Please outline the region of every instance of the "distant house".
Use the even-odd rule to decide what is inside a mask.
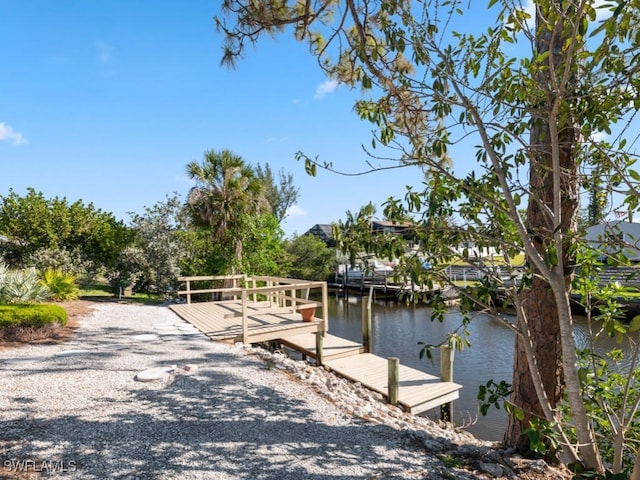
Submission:
[[[640,262],[640,223],[631,222],[620,220],[616,220],[599,224],[586,228],[586,239],[594,248],[602,250],[603,255],[621,251],[631,262]]]
[[[391,234],[401,236],[407,238],[411,234],[413,225],[407,224],[403,224],[380,220],[371,220],[371,231],[375,234]],[[311,234],[319,238],[323,241],[330,247],[335,247],[336,244],[333,235],[331,224],[316,224],[303,235]]]
[[[371,228],[373,233],[388,233],[398,235],[403,237],[410,233],[414,227],[414,224],[402,223],[398,223],[389,221],[379,220],[371,220]]]
[[[335,238],[333,237],[332,228],[332,224],[316,224],[303,235],[313,235],[322,240],[328,247],[332,248],[336,246]]]

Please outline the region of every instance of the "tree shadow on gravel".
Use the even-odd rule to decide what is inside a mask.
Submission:
[[[355,421],[346,422],[339,414],[334,418],[322,418],[301,399],[295,399],[275,388],[258,385],[229,370],[228,365],[256,364],[254,360],[231,355],[208,353],[205,365],[193,375],[177,375],[170,384],[160,387],[151,384],[130,390],[125,401],[115,405],[105,401],[98,412],[83,413],[73,412],[54,418],[41,419],[42,413],[33,412],[21,421],[0,421],[4,447],[0,457],[5,467],[10,459],[29,459],[39,461],[60,461],[60,465],[73,466],[74,472],[60,473],[60,478],[84,478],[88,479],[121,478],[157,479],[174,478],[261,479],[457,478],[481,478],[460,470],[452,477],[452,470],[426,454],[409,434],[384,426]],[[29,400],[22,397],[18,408],[29,409]]]

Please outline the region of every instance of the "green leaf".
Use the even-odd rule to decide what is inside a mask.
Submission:
[[[634,332],[640,330],[640,315],[634,317],[631,321],[629,326],[629,330],[630,332]]]

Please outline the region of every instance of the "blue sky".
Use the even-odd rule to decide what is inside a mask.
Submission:
[[[0,112],[0,195],[6,195],[11,187],[21,196],[29,186],[49,197],[65,197],[70,201],[83,200],[128,222],[128,212],[140,212],[174,192],[186,195],[191,185],[184,173],[187,162],[201,160],[206,149],[229,149],[252,164],[269,163],[273,170],[291,172],[301,191],[299,201],[283,225],[286,234],[303,233],[315,224],[335,221],[370,201],[379,206],[391,195],[402,196],[408,183],[421,181],[417,170],[399,170],[350,179],[322,172],[315,178],[308,177],[294,155],[298,150],[353,171],[362,169],[367,158],[360,145],[370,145],[370,125],[360,120],[352,110],[356,92],[330,86],[304,45],[284,36],[262,42],[233,71],[219,65],[222,37],[215,30],[213,18],[220,2],[205,0],[143,2],[126,0],[99,2],[80,0],[0,0],[0,48],[2,105]]]

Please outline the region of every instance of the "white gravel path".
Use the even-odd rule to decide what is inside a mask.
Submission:
[[[345,408],[344,392],[358,391],[321,369],[250,349],[213,342],[195,332],[165,306],[100,303],[82,323],[73,340],[62,345],[35,345],[0,352],[0,477],[33,478],[40,471],[45,478],[114,479],[391,479],[491,478],[447,467],[438,459],[438,451],[445,451],[450,441],[460,443],[460,436],[432,425],[426,430],[406,416],[384,406],[365,393],[349,397],[350,408]],[[161,380],[142,382],[135,379],[142,370],[163,366],[172,372]],[[359,407],[368,421],[350,413]],[[469,449],[482,444],[469,440]]]

